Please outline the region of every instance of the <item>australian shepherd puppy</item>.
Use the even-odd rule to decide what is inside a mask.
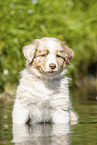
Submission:
[[[17,88],[15,104],[14,105],[12,117],[13,117],[13,123],[18,124],[24,124],[28,122],[32,123],[47,122],[62,124],[69,123],[70,121],[74,121],[78,119],[74,112],[71,111],[71,105],[69,95],[68,83],[68,79],[66,76],[66,65],[71,63],[70,62],[70,61],[74,54],[72,49],[65,45],[65,42],[63,42],[55,38],[48,38],[47,37],[40,39],[36,39],[33,44],[28,45],[23,47],[23,53],[26,59],[27,59],[26,64],[26,69],[24,69],[21,73],[21,77],[19,85]]]

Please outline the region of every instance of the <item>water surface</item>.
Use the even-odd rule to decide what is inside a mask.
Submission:
[[[12,109],[14,101],[13,100],[15,99],[7,99],[6,97],[2,99],[0,99],[0,145],[97,145],[97,98],[95,92],[89,93],[89,90],[85,90],[84,92],[81,90],[73,91],[72,89],[71,94],[72,100],[74,109],[77,113],[79,116],[79,121],[77,124],[73,125],[66,124],[64,125],[46,124],[26,125],[12,125],[12,121],[11,117]]]

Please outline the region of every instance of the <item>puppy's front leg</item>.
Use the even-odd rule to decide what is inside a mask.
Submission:
[[[67,94],[65,98],[62,94],[59,94],[53,97],[51,102],[52,114],[52,119],[53,123],[63,124],[68,123],[70,122],[70,118],[69,105],[69,101],[70,101],[68,96]]]
[[[12,115],[13,123],[16,124],[23,124],[27,123],[30,115],[29,110],[29,108],[28,107],[24,107],[22,104],[16,103],[15,103]]]

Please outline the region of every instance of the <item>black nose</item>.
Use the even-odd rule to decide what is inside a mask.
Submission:
[[[48,66],[52,69],[55,69],[56,68],[56,64],[52,63]]]

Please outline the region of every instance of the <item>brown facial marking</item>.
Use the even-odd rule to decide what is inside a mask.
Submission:
[[[64,50],[57,50],[56,52],[56,56],[59,69],[60,70],[64,68],[65,68],[66,64],[64,52]]]
[[[49,52],[49,51],[45,49],[43,50],[38,50],[36,54],[36,57],[40,57],[47,56],[47,55]]]
[[[35,57],[32,65],[40,71],[42,72],[46,71],[45,70],[46,56],[48,55],[49,51],[45,49],[43,50],[37,50],[36,55]]]
[[[65,60],[67,55],[64,51],[65,50],[57,50],[56,52],[56,56],[62,58],[64,60]]]
[[[74,54],[73,50],[66,45],[65,46],[62,42],[61,45],[64,51],[63,53],[65,57],[65,60],[67,64],[70,64],[70,61]]]
[[[59,50],[59,53],[63,53],[65,51],[63,50]]]

